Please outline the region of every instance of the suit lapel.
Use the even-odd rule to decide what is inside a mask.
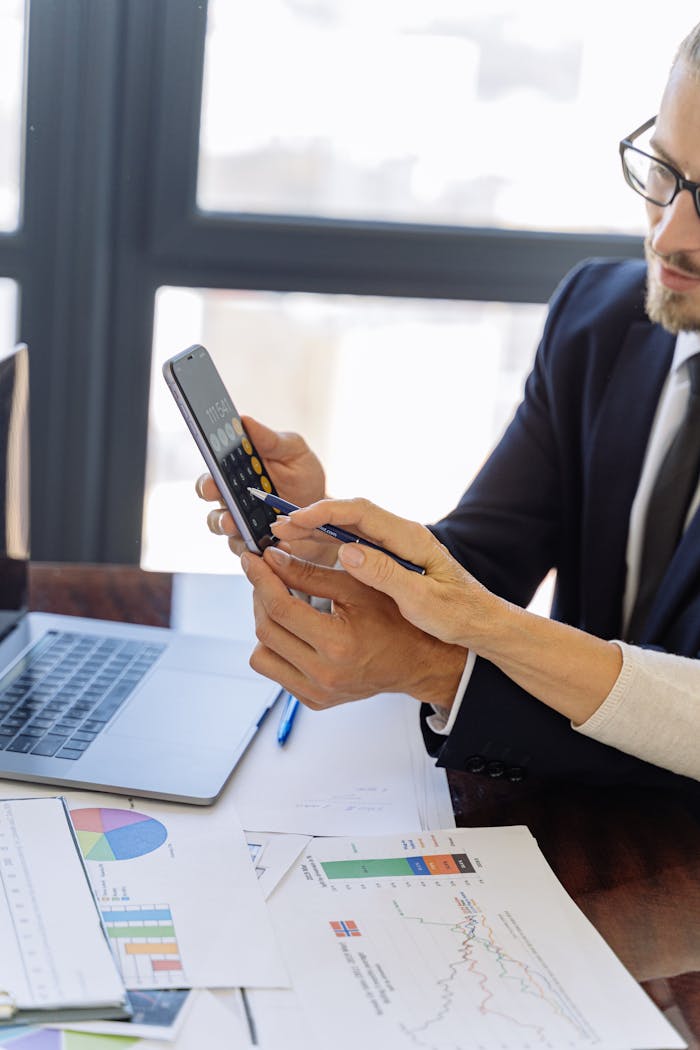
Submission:
[[[601,404],[584,469],[584,496],[581,593],[584,622],[587,629],[603,637],[619,636],[626,574],[626,549],[630,511],[639,480],[648,438],[661,389],[673,356],[674,337],[657,326],[643,322],[630,326]]]

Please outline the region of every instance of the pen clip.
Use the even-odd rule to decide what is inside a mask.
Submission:
[[[14,998],[10,992],[4,990],[0,990],[0,1021],[6,1021],[11,1019],[18,1013],[18,1007]]]

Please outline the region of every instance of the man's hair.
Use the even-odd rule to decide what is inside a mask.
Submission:
[[[698,23],[683,40],[680,45],[673,64],[674,66],[680,61],[684,61],[695,75],[700,76],[700,23]]]

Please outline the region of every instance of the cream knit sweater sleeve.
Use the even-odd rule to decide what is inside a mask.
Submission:
[[[700,660],[640,648],[615,640],[623,655],[622,668],[613,688],[595,713],[584,723],[571,726],[578,732],[656,765],[700,781]]]

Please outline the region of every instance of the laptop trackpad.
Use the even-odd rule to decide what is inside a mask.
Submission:
[[[105,732],[118,736],[193,745],[205,742],[213,748],[221,747],[230,750],[231,742],[244,735],[257,721],[271,698],[273,687],[269,682],[203,673],[191,673],[162,668],[157,670],[144,684],[138,693]]]

